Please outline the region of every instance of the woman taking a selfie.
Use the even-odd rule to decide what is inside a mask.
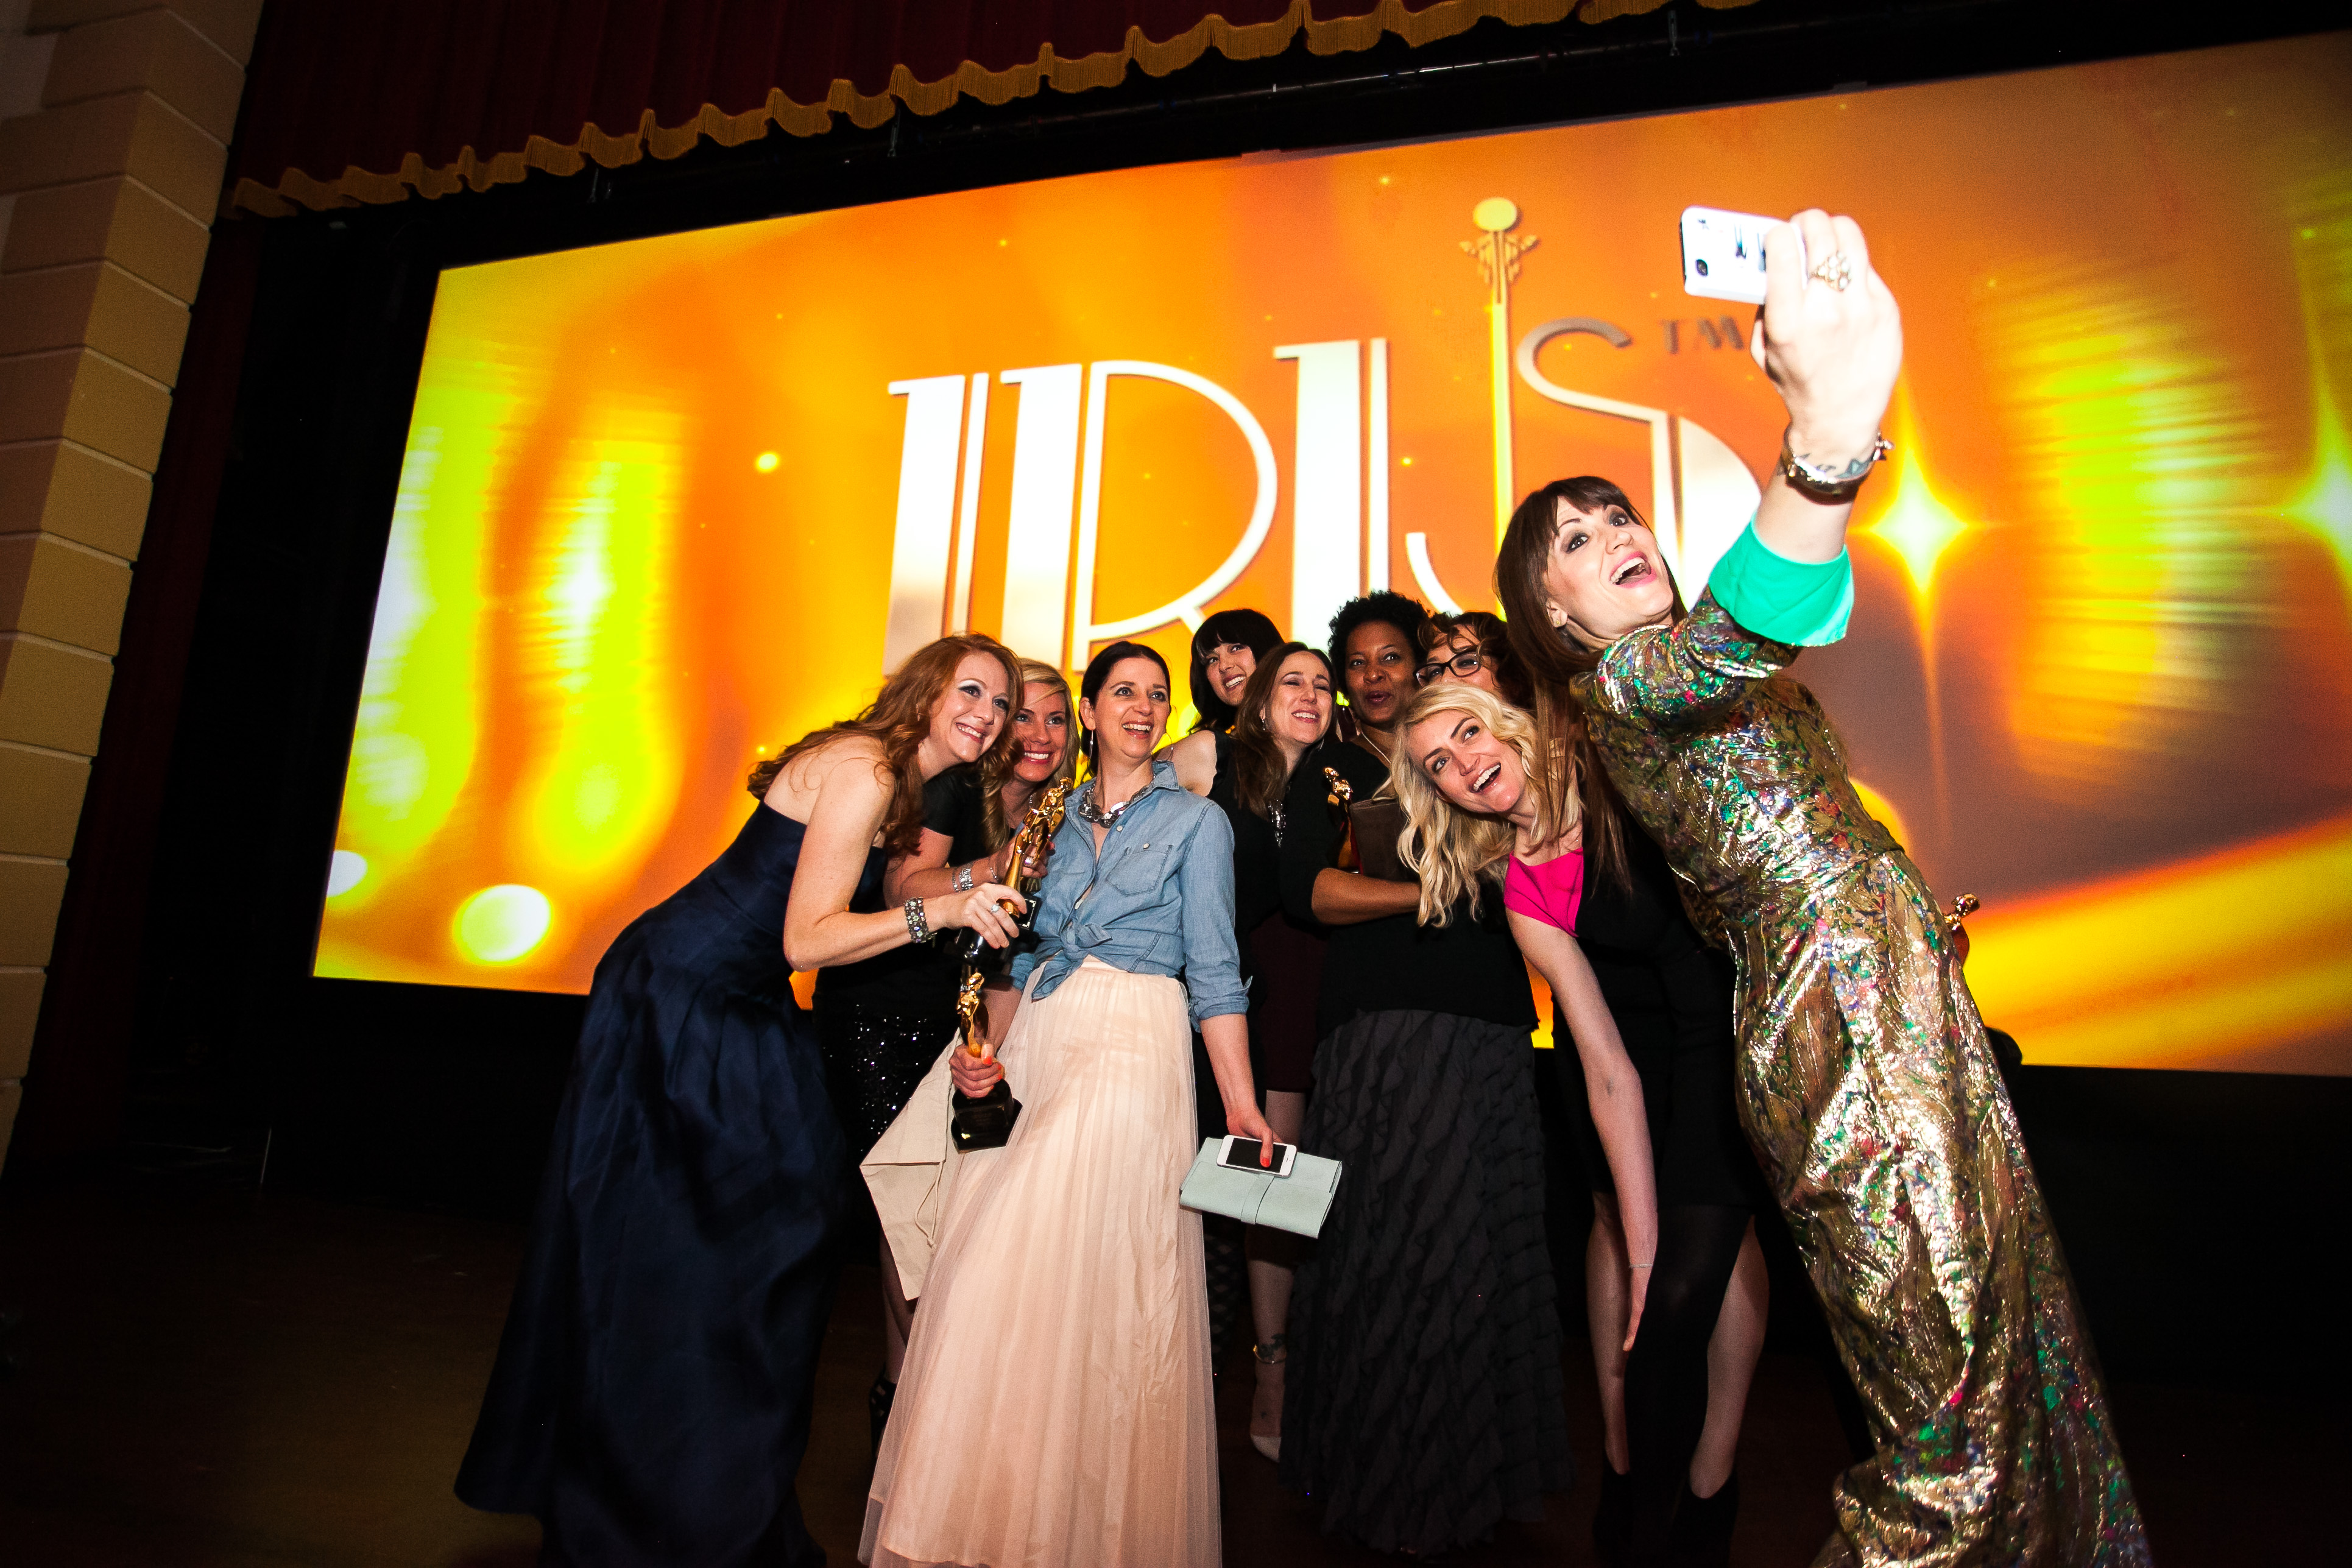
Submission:
[[[1538,679],[1569,690],[1626,806],[1729,925],[1741,990],[1739,1082],[1744,1123],[1788,1221],[1881,1447],[1836,1483],[1838,1530],[1822,1562],[2124,1565],[2148,1562],[2147,1544],[2069,1277],[1993,1056],[1924,877],[1859,800],[1828,721],[1810,693],[1780,674],[1801,649],[1841,637],[1853,595],[1844,538],[1854,496],[1884,447],[1877,432],[1902,361],[1899,314],[1853,221],[1810,210],[1767,238],[1767,292],[1755,342],[1790,416],[1783,447],[1750,527],[1713,569],[1706,595],[1685,615],[1653,534],[1617,489],[1589,479],[1546,486],[1514,513],[1496,571],[1514,646]]]
[[[1692,927],[1661,853],[1638,829],[1601,818],[1614,805],[1582,774],[1581,746],[1554,752],[1529,714],[1465,681],[1429,684],[1406,711],[1396,782],[1407,813],[1406,858],[1421,869],[1426,910],[1443,909],[1454,891],[1486,879],[1503,901],[1518,947],[1552,989],[1558,1021],[1553,1057],[1596,1213],[1587,1248],[1587,1313],[1602,1407],[1606,1461],[1594,1537],[1603,1563],[1670,1561],[1680,1568],[1727,1563],[1738,1494],[1731,1472],[1746,1394],[1762,1342],[1767,1288],[1752,1216],[1768,1195],[1736,1118],[1731,964]]]
[[[1150,648],[1123,641],[1097,655],[1082,681],[1080,711],[1094,776],[1072,797],[1038,900],[1035,948],[1016,954],[1011,978],[1025,987],[998,1055],[952,1057],[955,1089],[977,1099],[1003,1079],[1024,1107],[1005,1145],[961,1156],[869,1497],[859,1561],[896,1568],[929,1564],[1215,1565],[1221,1548],[1200,1218],[1176,1201],[1195,1151],[1190,1040],[1195,1024],[1205,1037],[1231,1130],[1272,1144],[1252,1081],[1234,929],[1230,833],[1223,814],[1178,785],[1172,766],[1153,757],[1170,710],[1167,668]]]
[[[1008,746],[991,750],[984,764],[954,766],[926,782],[921,828],[914,850],[891,858],[879,889],[862,888],[850,907],[858,911],[901,908],[908,899],[945,898],[989,882],[1012,883],[1005,848],[1032,796],[1047,783],[1071,775],[1075,759],[1068,687],[1059,672],[1037,660],[1021,659],[1023,686]],[[824,1051],[830,1092],[856,1161],[872,1149],[957,1032],[956,996],[963,965],[960,956],[941,943],[922,943],[820,972],[812,1008]],[[877,1451],[892,1404],[913,1309],[904,1295],[887,1235],[877,1240],[884,1324],[884,1364],[868,1394],[870,1439]]]
[[[861,715],[811,734],[751,773],[758,805],[729,849],[685,888],[630,924],[599,963],[524,1264],[477,1430],[457,1479],[458,1495],[477,1508],[536,1514],[544,1525],[541,1562],[556,1565],[669,1561],[732,1565],[822,1563],[792,1489],[807,1437],[814,1367],[838,1273],[836,1232],[852,1198],[849,1154],[827,1097],[819,1045],[790,987],[792,973],[907,949],[935,928],[969,927],[1001,947],[1016,929],[998,902],[1019,895],[994,883],[869,913],[852,909],[882,878],[887,857],[916,844],[926,780],[1002,752],[1019,670],[1010,651],[985,637],[942,638],[913,655]]]

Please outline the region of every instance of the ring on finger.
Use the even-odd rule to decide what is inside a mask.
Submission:
[[[1853,280],[1853,267],[1851,259],[1845,252],[1840,250],[1832,253],[1811,268],[1809,276],[1823,282],[1834,290],[1843,292]]]

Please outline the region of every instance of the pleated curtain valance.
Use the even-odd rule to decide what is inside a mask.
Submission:
[[[1236,60],[1279,54],[1302,36],[1317,54],[1365,49],[1391,33],[1415,46],[1455,35],[1489,17],[1512,26],[1608,19],[1657,9],[1668,0],[1220,0],[1213,9],[1198,0],[276,0],[264,15],[232,174],[232,204],[261,215],[436,195],[522,180],[532,168],[562,174],[685,153],[704,136],[729,146],[764,136],[772,123],[802,137],[824,133],[837,112],[869,129],[905,109],[933,115],[968,95],[993,105],[1052,87],[1068,92],[1118,83],[1132,63],[1154,77],[1181,69],[1212,47]],[[1754,0],[1697,0],[1722,9]]]

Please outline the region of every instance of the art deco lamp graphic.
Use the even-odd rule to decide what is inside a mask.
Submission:
[[[1513,376],[1543,398],[1568,408],[1642,423],[1648,426],[1652,487],[1650,518],[1668,565],[1686,601],[1696,598],[1715,562],[1738,537],[1761,497],[1756,479],[1732,447],[1709,430],[1671,411],[1575,390],[1554,384],[1538,366],[1538,352],[1555,338],[1585,333],[1622,350],[1634,341],[1621,326],[1598,317],[1569,316],[1544,321],[1511,344],[1511,290],[1538,237],[1516,233],[1523,215],[1516,203],[1501,195],[1479,201],[1470,214],[1478,235],[1459,244],[1479,267],[1487,289],[1496,539],[1499,545],[1517,498],[1513,444]],[[1458,607],[1436,577],[1423,533],[1406,535],[1407,560],[1424,595],[1441,611]]]
[[[1509,292],[1520,271],[1520,258],[1538,243],[1535,236],[1513,236],[1521,216],[1515,202],[1496,195],[1481,201],[1473,208],[1472,221],[1481,232],[1477,238],[1460,242],[1462,248],[1476,260],[1487,283],[1495,479],[1496,539],[1499,546],[1515,504],[1511,419]]]

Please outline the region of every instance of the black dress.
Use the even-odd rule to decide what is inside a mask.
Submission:
[[[1598,857],[1587,855],[1574,934],[1592,969],[1643,1088],[1660,1206],[1710,1205],[1758,1210],[1769,1206],[1769,1194],[1741,1126],[1735,1100],[1733,965],[1728,954],[1705,942],[1685,911],[1673,874],[1657,845],[1630,822],[1623,827],[1630,886],[1599,870]],[[1580,1060],[1573,1048],[1550,1053],[1587,1181],[1593,1192],[1614,1194],[1614,1187],[1590,1108]],[[1571,1031],[1555,1005],[1555,1041],[1569,1046]]]
[[[820,970],[814,996],[814,1012],[824,1056],[828,1085],[854,1157],[861,1157],[880,1139],[956,1033],[955,1003],[962,965],[946,941],[902,947],[866,961]],[[984,802],[976,769],[962,766],[937,774],[926,784],[924,826],[951,838],[949,864],[961,865],[988,853]],[[879,879],[870,888],[862,884],[850,907],[853,912],[878,912],[885,905]]]
[[[1318,922],[1297,921],[1282,908],[1279,860],[1287,821],[1287,799],[1276,802],[1270,817],[1259,816],[1238,802],[1233,743],[1222,733],[1217,739],[1217,769],[1208,797],[1223,810],[1233,829],[1236,924],[1244,975],[1250,984],[1248,1018],[1254,1076],[1261,1089],[1304,1093],[1311,1090],[1317,1016],[1328,935]]]
[[[1562,1335],[1544,1229],[1542,1134],[1534,1095],[1533,1006],[1526,969],[1506,929],[1497,887],[1474,919],[1463,906],[1445,928],[1419,926],[1411,913],[1331,929],[1311,1099],[1300,1142],[1306,1152],[1342,1161],[1345,1171],[1318,1240],[1304,1250],[1294,1287],[1280,1463],[1283,1484],[1323,1501],[1325,1530],[1347,1532],[1378,1550],[1433,1553],[1488,1538],[1500,1519],[1541,1520],[1543,1493],[1566,1489],[1571,1472],[1561,1380]],[[1362,748],[1345,743],[1308,753],[1292,778],[1282,857],[1283,901],[1294,917],[1311,919],[1312,885],[1339,840],[1321,769],[1333,765],[1368,800],[1388,770]]]
[[[543,1563],[723,1565],[823,1563],[804,1527],[792,1485],[807,1441],[814,1369],[838,1275],[836,1229],[851,1198],[852,1165],[828,1100],[815,1036],[793,996],[781,934],[804,826],[761,804],[719,860],[621,933],[598,965],[523,1269],[457,1493],[475,1508],[536,1514],[544,1525]],[[869,856],[860,888],[879,883],[883,859]]]

